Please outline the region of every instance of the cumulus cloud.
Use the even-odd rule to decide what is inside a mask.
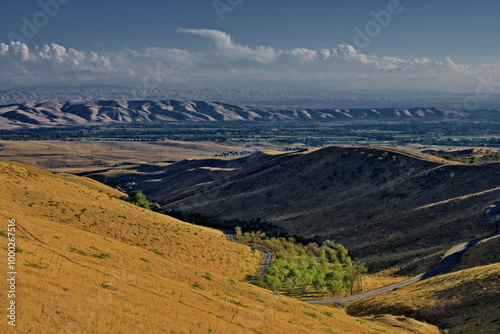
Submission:
[[[123,85],[152,87],[162,85],[175,88],[180,87],[224,87],[263,87],[262,82],[277,87],[296,85],[299,90],[302,85],[319,88],[332,88],[331,84],[340,83],[352,86],[383,81],[401,88],[401,82],[412,81],[415,77],[425,83],[427,78],[440,78],[441,82],[448,80],[451,84],[457,79],[472,81],[481,73],[500,73],[500,64],[460,64],[448,57],[436,60],[425,58],[404,59],[390,55],[371,55],[361,52],[348,43],[317,50],[299,47],[288,50],[277,49],[269,46],[249,46],[238,43],[226,32],[209,29],[188,29],[178,28],[176,33],[194,35],[214,42],[214,47],[199,51],[174,48],[153,47],[142,49],[126,49],[115,52],[105,53],[78,50],[54,44],[30,47],[20,42],[0,43],[0,86],[73,83],[117,83]]]
[[[293,56],[296,57],[302,61],[305,62],[312,62],[318,59],[318,52],[314,50],[310,50],[305,48],[295,48],[289,53]]]
[[[20,42],[12,42],[8,44],[0,43],[0,76],[5,80],[9,80],[26,84],[44,83],[48,81],[57,81],[61,76],[65,76],[69,73],[76,74],[80,72],[88,72],[109,73],[114,72],[109,59],[94,52],[84,52],[78,51],[72,48],[68,49],[60,45],[54,44],[37,47],[30,49],[27,45]]]
[[[0,43],[0,56],[3,57],[4,63],[11,62],[21,62],[26,65],[43,69],[43,66],[48,66],[57,65],[58,68],[67,68],[75,70],[89,68],[93,68],[105,71],[112,71],[109,59],[94,52],[84,52],[78,51],[72,48],[68,49],[60,45],[55,44],[47,45],[40,47],[36,46],[31,50],[27,45],[20,42],[11,42],[10,44]]]
[[[416,72],[425,73],[429,72],[438,73],[453,72],[463,74],[475,74],[469,65],[460,65],[456,63],[449,57],[445,57],[444,61],[432,61],[427,58],[403,59],[392,56],[379,56],[360,53],[352,46],[347,44],[342,44],[331,50],[322,50],[323,59],[326,60],[330,58],[340,59],[352,65],[350,69],[356,68],[360,71],[368,69],[383,71],[408,72]],[[480,73],[480,67],[475,73]]]
[[[276,59],[278,52],[271,47],[260,46],[253,49],[247,46],[240,45],[234,42],[230,35],[222,31],[209,29],[188,29],[178,28],[176,32],[192,34],[208,38],[214,41],[217,48],[220,52],[221,55],[232,58],[248,58],[263,63],[269,63]]]
[[[444,65],[445,63],[446,67],[453,71],[468,74],[470,73],[470,69],[469,66],[465,65],[460,65],[454,62],[450,57],[446,57],[445,60]]]

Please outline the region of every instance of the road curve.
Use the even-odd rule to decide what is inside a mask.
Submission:
[[[256,249],[264,254],[261,265],[261,269],[259,273],[254,277],[252,279],[248,280],[248,283],[253,283],[256,279],[257,276],[264,276],[269,266],[272,262],[273,257],[273,253],[270,251],[266,249],[261,247],[257,247]],[[228,240],[237,243],[246,245],[246,244],[239,242],[235,239],[235,232],[231,230],[223,229],[217,229],[223,232],[227,237]]]
[[[393,284],[351,296],[339,298],[311,300],[307,300],[306,302],[312,304],[343,304],[355,302],[380,294],[394,290],[394,289],[403,287],[428,278],[444,274],[448,272],[456,266],[464,252],[478,243],[486,239],[499,235],[500,233],[496,233],[489,236],[481,238],[452,247],[445,255],[442,261],[434,268],[427,272],[406,280]]]

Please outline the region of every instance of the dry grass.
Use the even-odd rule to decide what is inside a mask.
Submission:
[[[233,172],[209,172],[199,167],[216,165],[213,160],[197,161],[190,164],[173,164],[164,170],[161,178],[156,175],[141,175],[138,187],[153,201],[165,207],[181,211],[193,210],[213,218],[247,220],[259,218],[275,223],[292,235],[312,236],[317,235],[332,239],[345,245],[356,259],[366,264],[372,272],[407,263],[416,259],[426,259],[458,242],[464,242],[490,233],[494,226],[485,212],[489,205],[497,201],[500,194],[500,182],[498,176],[498,163],[475,165],[445,162],[433,156],[413,151],[391,148],[357,147],[329,147],[309,152],[262,155],[259,159],[242,161]],[[128,180],[125,174],[119,177],[108,177],[109,184],[122,185]],[[233,165],[219,162],[215,167],[228,168]],[[164,189],[150,179],[163,181]]]
[[[59,172],[78,173],[93,170],[97,170],[110,167],[123,162],[134,163],[162,161],[172,162],[187,159],[198,159],[209,158],[227,151],[250,150],[248,151],[276,148],[276,145],[263,143],[227,144],[221,144],[209,142],[189,142],[171,141],[149,142],[103,141],[4,141],[0,141],[0,161],[16,161],[36,167]]]
[[[484,240],[466,251],[452,273],[436,277],[381,295],[369,299],[349,306],[349,312],[359,316],[388,313],[397,316],[403,315],[428,322],[445,329],[450,333],[500,333],[500,256],[498,250],[500,246],[500,235]],[[401,273],[402,268],[395,268],[380,273],[381,276],[394,274],[395,269]]]
[[[120,193],[91,180],[65,175],[56,175],[15,163],[0,163],[0,218],[3,222],[0,229],[5,232],[8,219],[15,218],[17,222],[17,280],[17,328],[12,328],[3,321],[0,327],[2,333],[288,333],[408,333],[414,330],[399,326],[402,321],[390,325],[383,321],[353,318],[340,309],[308,305],[299,301],[276,295],[241,281],[249,274],[256,272],[260,259],[248,247],[230,242],[219,232],[181,222],[172,218],[141,209],[116,198]],[[0,294],[0,303],[6,306],[7,298],[5,291]],[[1,248],[5,248],[7,239],[0,237]],[[436,333],[436,329],[428,327],[425,333]]]
[[[496,263],[500,263],[500,236],[496,236],[482,241],[464,253],[461,260],[456,269],[459,270],[476,267],[477,266],[486,265]]]
[[[410,286],[368,299],[354,304],[349,307],[349,312],[354,315],[363,316],[388,313],[397,316],[407,316],[431,323],[449,331],[449,333],[500,333],[500,263],[489,265],[460,271],[422,281]]]

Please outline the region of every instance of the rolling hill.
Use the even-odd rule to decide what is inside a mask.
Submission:
[[[441,276],[436,277],[381,295],[350,305],[347,310],[353,315],[362,316],[387,313],[397,316],[408,316],[436,325],[450,333],[500,333],[500,319],[498,310],[500,309],[500,264],[497,250],[500,243],[500,235],[496,237],[483,241],[466,252],[454,272]]]
[[[159,142],[109,141],[89,141],[79,140],[77,141],[0,141],[0,161],[13,161],[56,172],[75,173],[106,168],[123,165],[147,163],[165,165],[187,159],[205,159],[218,155],[222,155],[226,152],[262,150],[276,148],[274,144],[258,143],[226,143],[198,142],[164,141]]]
[[[0,106],[0,129],[7,129],[19,127],[35,127],[46,126],[107,124],[112,123],[174,121],[251,121],[274,120],[314,120],[337,119],[392,118],[451,117],[462,117],[466,115],[462,112],[447,109],[429,108],[415,108],[409,109],[399,108],[371,109],[340,109],[266,110],[242,105],[217,102],[199,101],[161,100],[128,101],[112,100],[100,100],[92,101],[70,100],[71,101],[12,104]]]
[[[8,220],[16,219],[15,225],[16,315],[16,327],[9,326],[5,319],[0,326],[3,333],[323,333],[369,333],[376,332],[399,333],[438,333],[436,328],[410,319],[392,316],[353,318],[340,309],[308,305],[297,300],[276,295],[245,282],[246,276],[254,274],[259,267],[260,256],[251,252],[249,247],[228,241],[221,232],[185,223],[138,207],[117,198],[121,193],[90,179],[64,174],[56,175],[20,163],[0,162],[0,216],[3,221],[0,231],[2,248],[8,248]],[[7,293],[2,293],[0,299],[3,306],[9,304]]]
[[[261,153],[235,160],[212,159],[206,160],[185,160],[166,167],[132,167],[117,174],[110,172],[95,173],[90,176],[114,186],[123,186],[132,182],[137,184],[133,189],[141,190],[152,200],[167,208],[183,211],[195,211],[212,218],[248,220],[259,218],[276,224],[293,234],[304,236],[317,235],[337,241],[346,246],[357,259],[366,263],[372,271],[439,254],[455,243],[490,233],[495,227],[484,211],[500,197],[499,163],[477,164],[463,164],[446,161],[430,155],[392,148],[356,147],[330,147],[303,152],[283,153]]]

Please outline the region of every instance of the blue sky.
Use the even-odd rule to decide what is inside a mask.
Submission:
[[[136,1],[96,0],[3,1],[0,17],[0,89],[31,85],[117,84],[152,89],[156,87],[177,89],[228,88],[261,90],[362,89],[405,89],[459,91],[474,91],[482,77],[494,82],[500,81],[500,19],[500,2],[491,0],[468,1],[464,0],[357,0],[282,0],[278,1],[250,0],[190,0],[178,1],[156,0]]]

